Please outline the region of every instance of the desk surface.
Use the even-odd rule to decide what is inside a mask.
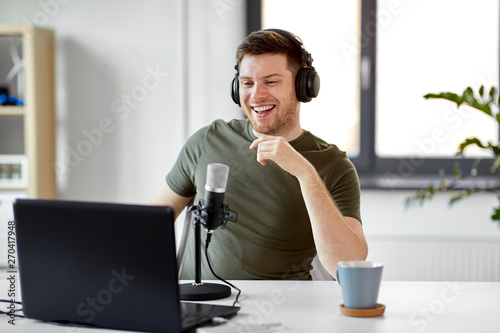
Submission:
[[[332,281],[231,281],[243,291],[240,300],[241,309],[238,315],[226,324],[210,328],[206,332],[335,332],[369,332],[373,333],[452,332],[500,332],[500,282],[382,282],[378,301],[386,306],[384,316],[374,318],[355,318],[342,315],[338,306],[342,303],[341,289],[338,284]],[[0,332],[35,332],[46,333],[50,332],[85,333],[120,332],[116,330],[90,329],[79,327],[63,326],[16,317],[15,326],[8,323],[9,317],[0,314]],[[0,280],[0,299],[7,299],[7,280]],[[218,304],[232,304],[236,293],[233,292],[231,298],[210,302]],[[260,324],[280,323],[280,326],[265,330],[258,330]]]

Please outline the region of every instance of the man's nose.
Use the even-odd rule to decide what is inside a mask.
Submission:
[[[265,99],[268,95],[268,90],[266,86],[262,84],[258,84],[258,83],[254,85],[254,88],[252,94],[252,98],[257,101],[260,100]]]

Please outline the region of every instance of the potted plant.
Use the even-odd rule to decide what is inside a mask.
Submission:
[[[457,162],[454,169],[454,174],[452,179],[447,179],[443,173],[440,173],[440,179],[438,183],[431,183],[425,188],[418,191],[413,195],[406,198],[405,205],[407,207],[417,204],[422,204],[426,201],[432,198],[438,193],[444,192],[450,190],[457,190],[452,196],[449,202],[451,205],[473,194],[483,192],[490,192],[497,193],[498,200],[492,212],[491,219],[500,225],[500,192],[490,188],[487,182],[478,187],[478,183],[472,182],[472,186],[458,190],[458,186],[465,178],[473,178],[478,176],[477,168],[479,161],[478,159],[468,174],[463,174],[460,167],[460,162]],[[500,124],[500,114],[499,110],[500,102],[500,96],[497,97],[497,92],[495,88],[491,88],[487,93],[481,85],[477,97],[472,88],[468,87],[463,92],[461,96],[454,93],[446,92],[435,94],[428,94],[423,97],[426,99],[444,99],[456,103],[458,107],[463,104],[478,110],[495,119],[496,122]],[[482,150],[487,150],[492,153],[493,158],[490,170],[492,177],[498,174],[500,166],[500,144],[490,142],[484,143],[476,137],[464,139],[459,146],[458,156],[463,156],[465,149],[470,146],[475,146]]]

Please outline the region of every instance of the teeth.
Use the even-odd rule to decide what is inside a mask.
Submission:
[[[274,107],[272,106],[264,106],[260,107],[253,107],[254,110],[258,112],[266,111],[271,109]]]

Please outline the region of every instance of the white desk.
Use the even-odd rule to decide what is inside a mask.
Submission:
[[[281,329],[261,332],[286,332],[315,333],[330,332],[407,333],[422,332],[431,333],[435,332],[496,333],[500,332],[500,282],[458,282],[382,282],[378,301],[386,305],[384,316],[373,318],[356,318],[343,316],[339,309],[342,299],[340,287],[335,281],[231,281],[243,290],[239,302],[242,308],[237,316],[230,321],[231,325],[238,323],[248,325],[239,329],[234,328],[233,332],[252,332],[251,328],[263,323],[281,323]],[[17,317],[15,326],[8,324],[9,318],[5,315],[0,315],[0,332],[5,333],[11,332],[42,333],[62,332],[71,333],[86,333],[119,332],[115,330],[93,329],[62,326]],[[0,299],[6,299],[6,280],[0,280]],[[218,304],[232,304],[236,294],[233,292],[232,297],[225,300],[213,301]],[[222,325],[216,329],[212,332],[222,332]]]

